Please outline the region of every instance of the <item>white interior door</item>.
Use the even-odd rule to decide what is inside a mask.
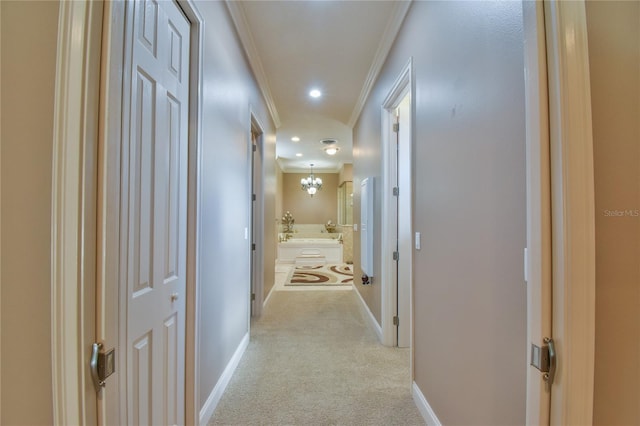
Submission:
[[[398,114],[397,179],[399,190],[397,199],[398,203],[397,223],[398,241],[398,253],[399,251],[397,278],[397,314],[398,318],[397,341],[397,347],[410,347],[411,339],[411,292],[412,270],[412,203],[411,158],[411,140],[410,136],[411,122],[411,96],[408,92],[400,103],[397,109]]]
[[[127,423],[132,424],[184,424],[186,241],[189,45],[190,24],[173,1],[148,1],[133,3],[126,41],[131,56],[128,69],[130,84],[124,94],[127,126],[123,129],[122,168],[122,211],[121,234],[125,279],[120,291],[126,295],[126,307],[120,307],[120,329],[126,328],[126,347],[126,387]]]

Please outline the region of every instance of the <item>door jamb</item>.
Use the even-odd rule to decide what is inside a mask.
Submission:
[[[395,168],[391,161],[396,156],[390,151],[391,141],[391,127],[390,110],[396,108],[408,93],[411,97],[411,123],[413,123],[415,98],[414,94],[413,59],[409,58],[408,62],[403,68],[382,104],[382,160],[383,164],[382,189],[382,213],[381,220],[382,224],[381,247],[382,258],[381,265],[381,312],[382,344],[389,346],[395,345],[395,336],[396,332],[392,317],[396,316],[397,296],[396,289],[393,284],[394,261],[391,254],[395,249],[396,231],[388,225],[395,216],[396,201],[393,195],[393,181],[391,174]],[[410,311],[410,318],[411,376],[413,380],[413,313]],[[402,256],[410,256],[410,300],[413,293],[413,281],[412,277],[413,263],[413,250]],[[410,149],[413,152],[413,129],[406,129],[409,133]],[[403,192],[412,194],[413,188],[403,188]],[[413,303],[411,299],[409,305],[413,310]],[[412,228],[412,222],[408,225]],[[408,172],[412,174],[412,169]]]
[[[252,145],[251,136],[251,131],[257,135],[256,142],[256,152],[252,152],[252,147],[249,154],[254,156],[252,160],[251,186],[256,198],[252,203],[252,219],[249,224],[252,228],[251,233],[255,239],[256,249],[252,253],[252,278],[253,288],[251,290],[255,292],[255,299],[251,302],[253,309],[249,308],[250,316],[259,317],[262,313],[264,302],[264,158],[262,154],[264,151],[264,127],[252,107],[250,107],[250,133],[249,140],[250,146]],[[260,176],[255,176],[255,155],[261,155]]]
[[[527,178],[535,177],[543,182],[545,169],[549,171],[551,238],[543,243],[541,249],[550,251],[552,265],[545,265],[545,258],[540,259],[538,264],[529,252],[530,272],[539,275],[551,274],[552,287],[551,294],[541,294],[543,298],[553,299],[551,334],[542,324],[542,332],[547,332],[554,339],[559,357],[555,383],[552,388],[548,424],[591,424],[593,412],[595,329],[595,217],[593,151],[590,87],[586,17],[584,0],[571,2],[544,0],[544,25],[538,24],[536,29],[538,42],[546,38],[545,48],[538,49],[540,73],[547,74],[548,91],[539,86],[541,79],[530,80],[531,69],[527,70],[526,82],[528,94],[544,91],[548,99],[549,161],[538,170],[532,169]],[[533,395],[527,391],[527,425],[548,423],[535,417],[540,414],[539,395]],[[536,120],[527,110],[527,120],[534,121],[527,129],[527,140],[535,141]],[[525,31],[529,34],[527,15],[530,11],[525,4]],[[541,216],[530,205],[527,214]],[[530,53],[525,43],[525,56]],[[527,324],[531,333],[534,324]],[[538,119],[544,124],[544,117]],[[539,171],[543,176],[535,176]]]
[[[202,102],[204,66],[204,33],[205,23],[194,0],[176,0],[191,24],[190,48],[189,121],[188,139],[189,143],[188,155],[187,248],[186,304],[185,367],[185,418],[186,424],[197,424],[200,417],[199,372],[198,368],[199,362],[199,323],[200,277],[199,273],[201,220],[201,192],[203,103]]]
[[[544,337],[551,337],[551,202],[548,88],[543,6],[541,2],[523,1],[525,85],[526,167],[526,212],[527,220],[526,237],[525,279],[527,290],[527,342],[542,346]],[[542,373],[530,365],[529,358],[527,364],[526,425],[549,424],[550,396],[542,379]]]
[[[100,59],[102,36],[103,2],[61,2],[57,45],[58,57],[55,88],[52,185],[52,224],[51,325],[53,420],[55,424],[92,424],[98,421],[95,400],[91,401],[92,384],[87,369],[88,352],[95,335],[95,318],[94,301],[96,257],[97,141],[98,136]]]
[[[595,213],[593,147],[589,64],[585,4],[584,0],[568,2],[557,0],[547,0],[544,4],[549,86],[549,108],[552,210],[553,294],[553,337],[560,357],[551,399],[551,424],[591,424],[593,411],[595,340]]]

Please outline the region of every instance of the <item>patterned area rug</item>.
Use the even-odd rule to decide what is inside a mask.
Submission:
[[[293,269],[291,275],[285,284],[287,286],[302,286],[349,285],[353,283],[353,272],[352,265],[340,264],[330,264],[319,266],[298,266]]]

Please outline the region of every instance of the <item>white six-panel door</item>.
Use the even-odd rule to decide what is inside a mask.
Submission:
[[[125,262],[126,278],[126,309],[121,305],[121,324],[126,325],[126,361],[127,423],[140,425],[155,424],[171,425],[184,423],[186,240],[189,45],[189,23],[174,1],[135,1],[132,15],[133,23],[128,39],[131,54],[129,74],[131,81],[129,93],[124,93],[126,116],[123,142],[122,215],[121,233],[126,254],[120,258]]]

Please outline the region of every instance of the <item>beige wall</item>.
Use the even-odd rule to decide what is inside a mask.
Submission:
[[[279,224],[284,213],[283,206],[283,193],[284,189],[283,188],[284,174],[281,169],[278,163],[276,161],[276,199],[275,222]]]
[[[412,57],[415,71],[414,178],[415,185],[414,230],[422,232],[422,249],[414,252],[414,313],[415,381],[442,423],[454,425],[517,425],[525,422],[526,322],[526,289],[523,280],[523,251],[525,244],[525,144],[522,12],[520,2],[431,1],[413,2],[389,57],[354,129],[354,157],[355,222],[359,222],[360,182],[367,176],[382,177],[380,107],[408,59]],[[374,314],[380,316],[380,285],[375,280],[373,286],[356,285]],[[374,257],[376,275],[380,276],[380,238],[376,236]],[[354,257],[357,271],[359,265],[359,232],[355,232]],[[381,208],[376,206],[375,229],[381,229]],[[374,195],[381,200],[380,185]]]
[[[640,216],[640,100],[640,3],[636,1],[589,1],[586,6],[590,65],[594,150],[596,216],[596,344],[594,408],[594,425],[640,425]]]
[[[283,173],[283,211],[290,211],[294,218],[296,224],[323,224],[330,220],[337,224],[337,199],[338,177],[338,173],[314,173],[316,177],[322,178],[323,184],[323,188],[312,197],[305,191],[301,190],[300,179],[307,177],[310,173]]]
[[[276,213],[279,208],[278,181],[278,171],[279,167],[275,160],[275,135],[271,133],[263,136],[262,156],[263,188],[264,213],[262,218],[263,228],[263,284],[263,294],[265,298],[275,283],[275,263],[277,251],[277,234],[278,228],[273,216],[278,217]]]
[[[344,164],[341,168],[339,174],[339,185],[346,181],[352,181],[353,179],[353,164]]]
[[[0,425],[44,425],[53,423],[51,367],[51,302],[50,298],[51,192],[54,86],[58,16],[58,1],[37,2],[1,1],[1,40],[2,70],[1,89],[2,95],[1,152],[1,207],[2,262],[1,275],[1,397],[2,414]]]

